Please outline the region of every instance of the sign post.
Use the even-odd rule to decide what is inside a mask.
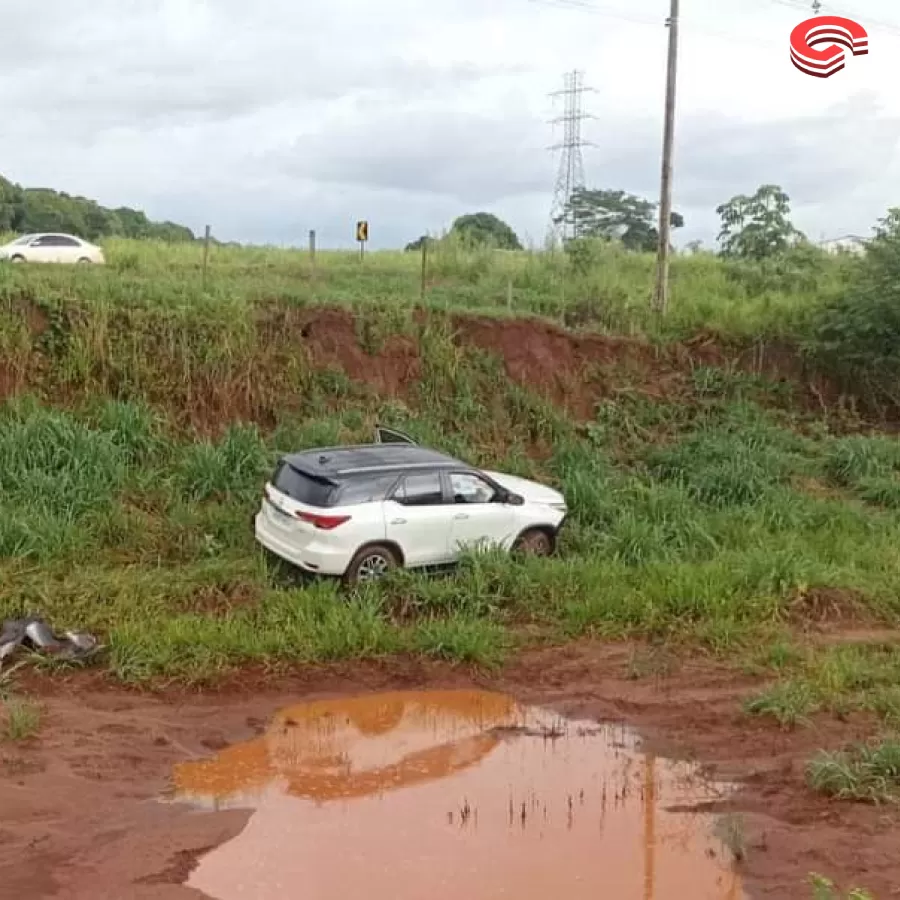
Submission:
[[[356,239],[360,246],[360,259],[363,260],[365,253],[365,245],[368,240],[368,221],[362,220],[357,222],[356,229]]]

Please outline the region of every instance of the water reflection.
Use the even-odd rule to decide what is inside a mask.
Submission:
[[[335,900],[358,896],[399,900],[467,896],[471,900],[557,896],[573,900],[607,896],[622,900],[740,900],[744,895],[721,846],[710,834],[710,818],[666,809],[716,798],[729,788],[699,781],[690,766],[639,754],[637,736],[625,729],[563,719],[546,710],[522,707],[506,696],[472,691],[403,692],[300,704],[278,713],[264,736],[227,749],[213,759],[184,763],[174,772],[175,798],[208,807],[245,806],[256,810],[242,835],[204,857],[187,884],[219,900],[301,897],[307,900]]]

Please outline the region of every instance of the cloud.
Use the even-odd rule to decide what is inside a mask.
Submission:
[[[328,184],[436,195],[457,200],[461,204],[477,206],[494,203],[506,197],[547,189],[549,154],[535,143],[534,122],[525,110],[506,110],[502,118],[452,109],[431,109],[413,105],[407,108],[384,110],[377,116],[371,114],[357,121],[296,141],[289,149],[271,155],[268,160],[282,172]]]
[[[49,186],[94,197],[106,204],[143,206],[150,215],[184,221],[197,231],[209,221],[221,238],[302,243],[314,226],[323,245],[352,246],[352,223],[360,216],[373,222],[373,247],[401,245],[426,230],[445,228],[455,216],[483,208],[507,216],[518,232],[540,241],[546,228],[557,162],[545,148],[556,139],[546,121],[554,114],[546,94],[560,86],[562,73],[578,64],[597,91],[585,100],[597,119],[584,125],[596,148],[584,152],[589,186],[625,189],[654,199],[658,190],[665,38],[661,15],[636,25],[630,0],[598,0],[593,12],[540,0],[451,0],[429,5],[417,0],[338,0],[312,6],[285,0],[95,0],[72,15],[70,2],[44,0],[39,17],[24,3],[4,11],[0,87],[6,99],[0,130],[4,151],[3,174],[25,184]],[[713,3],[686,14],[678,100],[675,201],[689,222],[679,239],[715,237],[715,205],[768,181],[785,187],[805,228],[829,233],[865,229],[900,192],[896,153],[900,104],[889,89],[898,40],[873,30],[871,54],[826,82],[804,77],[791,68],[785,47],[795,13],[775,5],[735,15]],[[731,65],[737,47],[753,54],[753,78]],[[871,0],[875,15],[888,22],[894,14],[887,0]]]

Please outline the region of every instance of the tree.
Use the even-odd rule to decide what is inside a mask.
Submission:
[[[73,233],[90,240],[106,236],[119,235],[135,238],[155,238],[167,241],[193,241],[195,237],[190,229],[172,222],[152,223],[143,212],[126,208],[108,209],[89,199],[49,189],[22,188],[0,176],[0,231],[32,232],[51,231]]]
[[[491,246],[498,249],[513,250],[523,250],[522,246],[516,234],[508,224],[491,213],[480,212],[462,216],[456,219],[451,226],[450,233],[458,235],[464,242],[474,246]]]
[[[761,185],[753,196],[738,195],[716,209],[722,221],[722,226],[718,239],[722,247],[722,256],[752,259],[762,259],[780,254],[804,237],[790,222],[790,199],[779,185]]]
[[[651,252],[656,249],[659,239],[657,224],[657,204],[620,190],[599,190],[579,189],[574,192],[562,215],[556,220],[556,224],[566,221],[573,223],[576,237],[618,240],[629,250]],[[672,212],[670,221],[673,228],[683,227],[684,219],[678,212]]]
[[[422,247],[429,241],[429,235],[423,235],[415,240],[410,242],[405,246],[404,250],[408,252],[421,251]]]
[[[0,231],[20,231],[19,224],[22,219],[22,206],[23,200],[21,187],[0,176]]]
[[[900,265],[900,208],[891,208],[874,228],[874,237],[866,243],[866,253],[859,257],[849,257],[840,263],[848,268],[845,277],[839,281],[832,296],[819,303],[812,316],[812,338],[808,347],[831,376],[859,398],[864,405],[883,414],[888,410],[894,417],[900,409]]]

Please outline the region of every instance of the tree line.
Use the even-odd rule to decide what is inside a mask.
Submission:
[[[88,240],[111,236],[162,240],[172,242],[194,241],[195,237],[190,228],[171,222],[153,222],[141,211],[125,207],[113,209],[104,207],[92,200],[45,188],[24,188],[0,176],[0,231],[11,231],[19,233],[48,232],[71,233]]]
[[[790,198],[779,185],[761,185],[753,195],[736,195],[716,209],[722,223],[718,237],[720,255],[724,257],[759,260],[779,255],[791,247],[808,242],[807,237],[793,225],[790,218]],[[568,226],[576,242],[584,239],[614,241],[635,252],[653,252],[658,246],[657,204],[625,191],[583,188],[575,191],[555,224]],[[515,232],[508,224],[493,214],[480,212],[459,217],[452,224],[450,234],[473,246],[490,246],[507,250],[522,250],[522,244]],[[684,218],[679,212],[672,212],[670,225],[676,229],[685,226]],[[406,246],[406,250],[419,250],[428,237],[424,235]],[[696,251],[702,247],[701,242],[690,242],[689,249]]]

